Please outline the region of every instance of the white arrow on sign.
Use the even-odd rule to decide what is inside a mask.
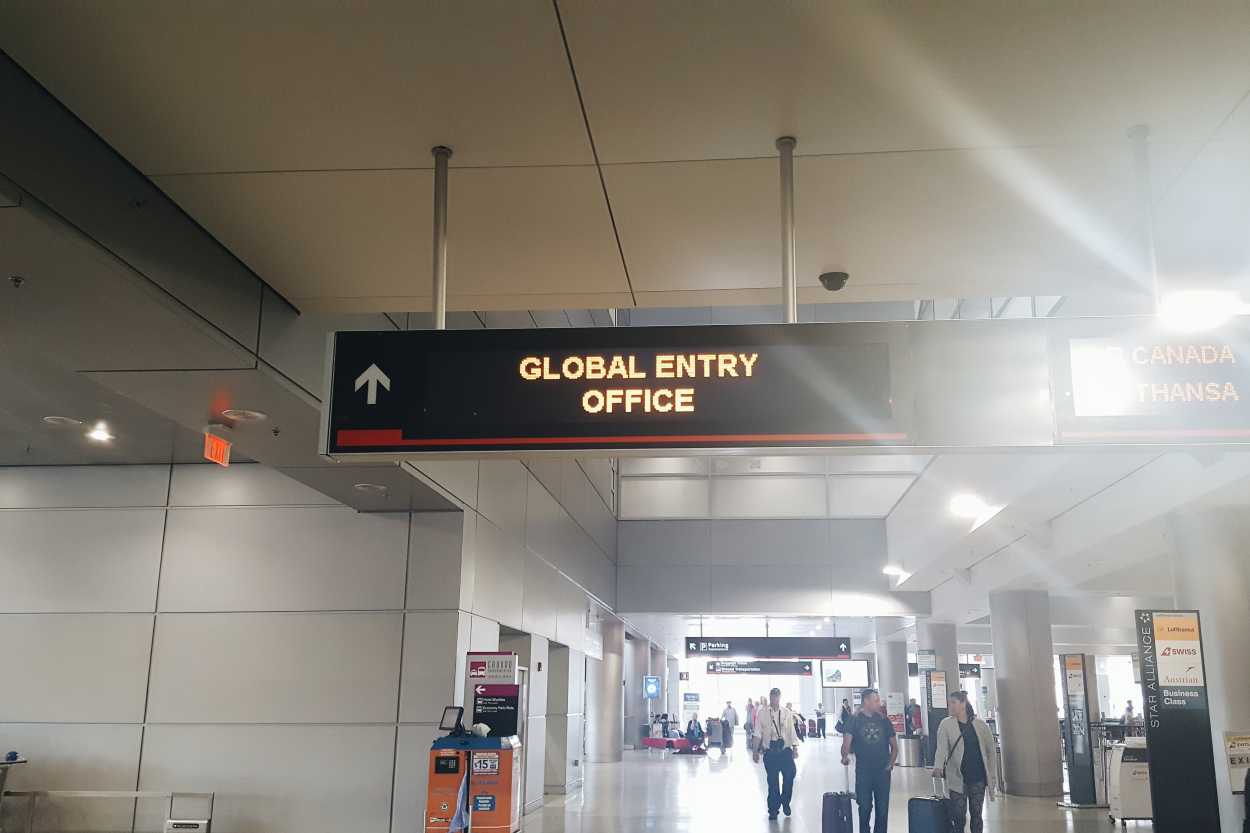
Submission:
[[[475,693],[480,695],[485,693],[485,687],[480,685],[475,687]]]
[[[371,364],[361,375],[356,378],[354,385],[354,390],[358,391],[367,384],[367,395],[366,404],[375,405],[377,401],[377,388],[379,384],[389,392],[391,386],[389,377],[375,364]]]

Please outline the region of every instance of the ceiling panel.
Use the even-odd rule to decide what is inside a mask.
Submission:
[[[124,3],[84,3],[73,0],[19,0],[0,5],[0,46],[145,173],[430,167],[429,148],[440,143],[454,147],[453,165],[584,164],[593,160],[553,7],[547,0],[480,0],[473,3],[372,0],[366,4],[316,0],[295,4],[233,0],[206,4],[135,0]]]
[[[427,171],[352,171],[344,172],[174,176],[156,178],[162,189],[300,309],[348,312],[413,310],[429,308],[431,273],[432,175]],[[449,306],[464,310],[546,309],[629,306],[630,294],[595,168],[573,166],[550,168],[455,169],[450,173],[448,286]]]
[[[680,3],[652,0],[608,5],[590,0],[563,0],[561,7],[600,156],[606,162],[773,156],[776,136],[797,135],[801,154],[1118,141],[1132,123],[1153,123],[1165,143],[1203,141],[1250,84],[1250,66],[1244,61],[1244,45],[1250,37],[1250,6],[1226,0],[1144,5],[1130,0],[1013,4],[984,0],[962,3],[761,3],[750,0],[696,0]]]
[[[828,478],[828,515],[834,518],[886,517],[915,480],[909,476],[840,476]]]
[[[868,473],[875,474],[898,473],[910,473],[917,474],[923,471],[932,459],[932,455],[908,455],[904,454],[882,455],[847,455],[834,456],[829,459],[828,470],[830,474],[845,474]]]
[[[1088,293],[1109,288],[1135,288],[1143,264],[1135,235],[1134,185],[1129,142],[1113,147],[1085,148],[1078,154],[1054,147],[808,158],[796,161],[797,272],[802,302],[903,300],[914,298]],[[774,303],[779,296],[780,255],[776,161],[746,160],[608,166],[605,175],[633,285],[643,306]],[[834,296],[819,286],[820,272],[849,271],[850,283]]]

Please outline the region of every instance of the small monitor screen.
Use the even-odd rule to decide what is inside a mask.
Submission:
[[[440,730],[447,731],[453,731],[459,725],[463,715],[463,707],[450,706],[445,708],[440,725]]]
[[[869,683],[868,660],[821,660],[821,675],[823,688],[867,688]]]

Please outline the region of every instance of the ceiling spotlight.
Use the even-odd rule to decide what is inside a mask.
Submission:
[[[908,574],[904,567],[896,562],[889,562],[883,567],[882,571],[883,575],[900,577],[908,575]]]
[[[49,415],[42,418],[42,422],[48,425],[59,427],[73,427],[82,425],[84,421],[72,417],[53,415]]]
[[[264,421],[268,419],[269,415],[262,411],[238,408],[224,409],[220,414],[225,418],[235,422],[247,423]]]
[[[1189,290],[1170,293],[1159,299],[1158,314],[1161,321],[1167,329],[1179,332],[1198,332],[1216,328],[1226,323],[1234,316],[1247,312],[1247,305],[1243,303],[1236,292],[1213,290]]]
[[[373,483],[362,483],[355,483],[352,488],[358,491],[370,494],[385,494],[390,490],[386,485]]]
[[[115,437],[109,430],[106,422],[100,421],[95,424],[93,428],[86,433],[86,437],[93,442],[102,443],[107,443],[112,441]]]

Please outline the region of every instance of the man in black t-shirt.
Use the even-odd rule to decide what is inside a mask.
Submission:
[[[862,694],[861,711],[852,718],[843,739],[842,758],[843,765],[849,765],[850,757],[853,753],[856,760],[856,800],[859,807],[860,833],[868,833],[875,804],[875,823],[872,829],[875,833],[887,833],[891,775],[897,756],[896,733],[892,723],[883,712],[880,696],[875,689],[865,689]]]

